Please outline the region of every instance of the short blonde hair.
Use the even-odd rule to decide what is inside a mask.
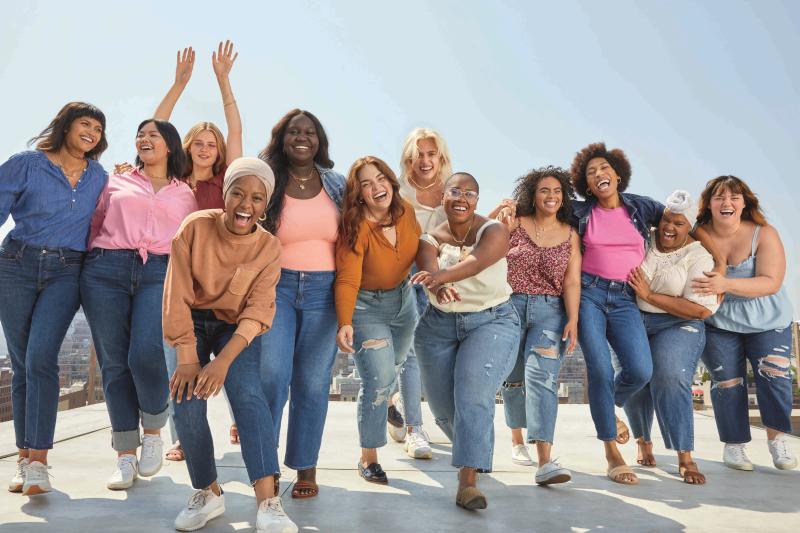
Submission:
[[[446,143],[439,133],[432,129],[426,128],[416,128],[410,132],[405,141],[403,147],[401,159],[401,179],[406,180],[413,172],[413,165],[419,158],[420,154],[418,142],[422,140],[431,139],[435,143],[440,160],[440,169],[438,179],[442,184],[452,173],[452,165],[449,151]]]
[[[190,151],[190,147],[197,136],[204,131],[210,131],[214,135],[217,145],[218,156],[212,166],[212,171],[215,176],[222,171],[226,161],[226,144],[222,132],[216,125],[211,122],[201,122],[194,125],[186,134],[183,141],[183,148],[188,159],[184,177],[190,176],[193,171],[193,164]]]

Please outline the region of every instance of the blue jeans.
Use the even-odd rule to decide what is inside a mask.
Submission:
[[[422,380],[429,403],[437,423],[453,444],[452,465],[456,467],[467,467],[486,472],[491,471],[494,441],[494,418],[496,394],[502,382],[513,366],[519,343],[520,321],[512,304],[508,301],[479,312],[447,313],[429,305],[416,330],[414,345],[419,359]]]
[[[693,450],[694,420],[691,388],[695,371],[705,343],[705,324],[699,320],[688,320],[665,313],[641,312],[649,340],[653,362],[653,371],[650,383],[630,397],[624,408],[634,437],[651,442],[651,430],[654,411],[667,449],[685,452]]]
[[[250,345],[242,351],[230,366],[224,383],[228,401],[237,420],[243,458],[251,485],[267,476],[280,475],[277,453],[277,439],[270,409],[263,394],[259,374],[261,354],[261,337],[256,337]],[[184,454],[192,485],[196,489],[204,489],[217,479],[213,440],[207,418],[207,401],[193,398],[179,402],[171,401],[175,425]],[[212,310],[192,310],[198,357],[202,367],[211,362],[211,354],[219,354],[234,334],[237,326],[217,319]],[[177,354],[176,349],[164,343],[166,363],[171,376],[177,365]]]
[[[400,368],[398,375],[398,386],[403,402],[403,418],[407,426],[418,427],[423,425],[421,408],[422,386],[419,365],[415,350],[412,342],[405,359]],[[422,285],[412,285],[416,301],[417,316],[421,317],[428,305],[428,297]],[[416,270],[416,266],[412,268],[412,275]]]
[[[361,448],[377,448],[386,445],[386,423],[388,400],[394,385],[399,365],[403,362],[412,342],[417,321],[416,300],[410,282],[406,280],[399,286],[390,290],[359,290],[353,317],[355,360],[361,380],[357,412],[360,443]]]
[[[83,253],[65,249],[34,247],[7,238],[0,248],[0,317],[12,364],[12,404],[16,446],[21,449],[52,449],[59,394],[58,353],[71,322],[79,307],[79,279]]]
[[[271,329],[262,336],[261,367],[261,384],[273,417],[275,435],[280,435],[280,427],[283,410],[289,396],[290,400],[286,449],[284,465],[296,470],[303,470],[315,467],[318,459],[327,410],[332,368],[337,349],[335,341],[337,324],[334,302],[334,272],[305,272],[283,269],[276,291],[276,312]]]
[[[561,296],[513,294],[511,300],[521,320],[521,330],[520,343],[515,366],[504,382],[502,390],[506,423],[511,428],[527,427],[527,442],[539,441],[552,443],[558,407],[558,377],[565,352],[566,344],[561,339],[567,319]]]
[[[745,334],[726,331],[707,324],[705,349],[702,355],[703,362],[710,372],[712,381],[711,398],[720,440],[726,443],[745,443],[751,440],[748,412],[748,403],[746,361],[749,360],[754,376],[758,406],[764,426],[785,433],[791,433],[792,377],[790,364],[792,353],[792,340],[791,323],[784,328]]]
[[[80,281],[81,297],[84,309],[91,331],[101,370],[105,397],[112,428],[112,448],[118,451],[135,449],[141,444],[139,430],[140,418],[142,429],[160,429],[165,425],[168,415],[168,377],[164,358],[161,309],[168,256],[149,254],[145,264],[136,250],[111,250],[95,248],[87,255]]]
[[[579,341],[584,354],[587,370],[590,409],[599,440],[610,441],[616,438],[616,422],[614,406],[623,406],[632,395],[644,387],[651,379],[653,363],[648,340],[639,310],[636,303],[634,291],[624,282],[607,280],[598,276],[582,273],[579,324]],[[618,357],[620,369],[616,376],[612,365],[609,343]]]

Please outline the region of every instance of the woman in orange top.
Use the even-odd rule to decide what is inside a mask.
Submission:
[[[355,361],[362,380],[358,398],[358,424],[361,448],[361,456],[358,466],[359,473],[366,481],[386,484],[388,480],[377,459],[377,449],[387,443],[385,430],[389,396],[394,386],[397,368],[402,364],[411,345],[417,318],[416,301],[408,276],[416,255],[421,231],[412,206],[400,197],[397,178],[385,162],[375,157],[368,156],[357,160],[350,169],[346,184],[343,219],[337,245],[335,295],[338,325],[337,344],[344,353],[355,353]]]

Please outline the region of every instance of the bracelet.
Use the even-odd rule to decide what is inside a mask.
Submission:
[[[179,363],[175,366],[182,366],[195,365],[200,364],[198,360],[197,362],[189,363]]]

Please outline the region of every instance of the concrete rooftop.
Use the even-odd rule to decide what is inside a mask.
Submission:
[[[506,531],[577,532],[613,530],[636,531],[745,531],[796,532],[800,526],[800,470],[783,472],[772,467],[764,430],[754,428],[749,454],[756,467],[754,472],[740,472],[724,468],[713,418],[701,413],[696,414],[696,459],[709,484],[691,487],[679,481],[675,455],[664,449],[658,436],[655,440],[656,468],[635,468],[641,483],[633,487],[614,484],[605,477],[602,447],[595,437],[587,405],[560,405],[554,453],[573,474],[573,482],[544,489],[531,483],[535,467],[519,467],[510,462],[509,432],[504,425],[501,405],[497,410],[495,470],[478,481],[489,501],[489,510],[471,513],[455,507],[456,473],[450,465],[450,444],[434,424],[425,404],[425,423],[434,443],[434,458],[429,461],[410,460],[393,441],[380,451],[380,461],[391,479],[385,488],[364,482],[354,469],[359,455],[354,403],[331,402],[319,467],[320,497],[293,501],[289,493],[294,471],[285,470],[282,486],[285,508],[303,532],[502,532]],[[0,501],[0,532],[173,532],[172,521],[191,493],[185,463],[166,462],[160,473],[150,479],[139,479],[129,491],[113,492],[104,487],[114,461],[104,403],[59,413],[56,437],[58,441],[50,456],[54,493],[32,498],[3,492]],[[220,479],[226,492],[226,513],[202,529],[209,532],[251,531],[254,526],[255,504],[238,447],[228,444],[228,414],[220,397],[212,401],[209,411],[215,437]],[[5,484],[14,470],[13,422],[0,423],[0,479]],[[636,444],[630,442],[622,449],[631,463],[635,463]],[[792,439],[794,453],[800,453],[800,439]]]

